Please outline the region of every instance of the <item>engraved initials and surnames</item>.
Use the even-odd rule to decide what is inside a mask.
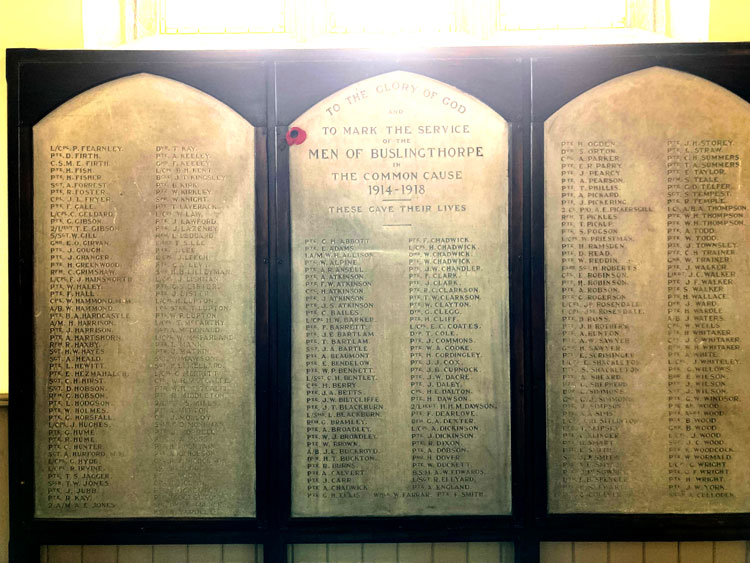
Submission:
[[[509,512],[509,410],[507,278],[507,126],[501,118],[469,96],[425,77],[399,72],[366,80],[329,97],[296,121],[289,134],[303,134],[305,141],[290,146],[293,259],[293,512],[297,515],[485,514]]]
[[[657,67],[620,78],[586,93],[555,114],[546,124],[546,201],[547,366],[549,501],[552,512],[729,512],[749,509],[747,436],[750,429],[742,408],[748,399],[745,364],[748,360],[745,298],[750,272],[741,248],[747,236],[747,197],[741,188],[748,181],[741,165],[749,144],[750,107],[732,94],[696,77]]]
[[[53,112],[35,127],[36,224],[35,299],[37,338],[37,515],[46,517],[251,515],[253,511],[253,292],[253,138],[251,126],[213,99],[184,85],[148,75],[136,75],[84,93]],[[149,123],[153,130],[136,126]]]

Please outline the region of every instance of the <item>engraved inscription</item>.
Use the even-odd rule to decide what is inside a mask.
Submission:
[[[293,258],[293,511],[294,515],[491,514],[510,511],[507,225],[508,129],[503,119],[476,100],[448,86],[414,74],[397,72],[362,81],[328,98],[299,118],[289,132]]]
[[[254,389],[253,127],[214,99],[180,83],[148,75],[136,75],[90,90],[57,109],[35,127],[35,285],[37,397],[36,462],[36,515],[42,517],[183,516],[237,516],[254,514]]]
[[[743,297],[750,282],[750,269],[741,249],[747,237],[747,197],[741,187],[750,179],[741,166],[750,145],[750,107],[734,95],[698,77],[655,67],[614,80],[578,97],[545,123],[545,154],[547,375],[549,508],[553,512],[745,512],[750,506],[748,475],[750,425],[742,412],[747,397],[747,306]]]

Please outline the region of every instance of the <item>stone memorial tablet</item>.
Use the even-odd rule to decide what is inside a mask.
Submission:
[[[251,516],[255,513],[254,428],[255,305],[254,300],[254,129],[243,118],[217,100],[182,83],[144,73],[110,82],[80,94],[48,115],[34,127],[34,289],[36,369],[36,517]]]
[[[292,230],[292,338],[293,514],[297,516],[363,515],[500,514],[510,513],[510,479],[507,204],[508,198],[508,126],[500,116],[472,97],[433,79],[396,71],[351,85],[316,105],[297,120],[288,131]]]
[[[750,105],[722,87],[692,75],[657,67],[623,76],[590,90],[562,108],[545,123],[545,218],[548,456],[549,511],[554,512],[625,512],[696,513],[750,511],[750,369],[750,315],[747,205],[750,200],[750,169],[741,165],[750,155]]]

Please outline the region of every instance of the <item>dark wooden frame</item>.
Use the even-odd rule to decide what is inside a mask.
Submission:
[[[504,516],[294,518],[290,517],[291,501],[289,488],[280,491],[279,500],[288,519],[283,531],[286,543],[329,542],[417,541],[517,541],[521,523],[523,490],[526,485],[522,463],[523,453],[522,381],[524,355],[523,265],[523,188],[523,149],[526,139],[524,135],[525,69],[517,57],[431,59],[423,56],[373,57],[365,55],[365,65],[360,58],[342,57],[334,61],[284,60],[276,62],[277,107],[276,123],[277,143],[276,220],[278,237],[276,262],[280,265],[278,318],[281,349],[291,348],[291,255],[288,155],[285,137],[288,126],[302,113],[329,95],[352,83],[395,70],[404,70],[427,76],[457,87],[479,99],[505,118],[510,125],[509,199],[509,235],[511,367],[511,407],[513,483],[513,514]],[[291,411],[291,355],[279,356],[279,396],[282,401],[278,422],[288,443],[279,451],[284,483],[291,483],[291,454],[289,446]],[[497,89],[498,77],[503,77],[506,89]]]
[[[10,271],[12,302],[9,315],[12,320],[10,369],[15,374],[10,381],[11,392],[16,398],[9,408],[11,489],[10,494],[12,539],[10,543],[11,560],[27,562],[38,560],[40,544],[174,543],[178,536],[193,543],[262,543],[272,504],[268,491],[258,488],[257,518],[227,519],[126,518],[108,519],[44,519],[34,517],[34,421],[33,286],[33,159],[32,126],[50,111],[68,99],[101,83],[141,72],[149,72],[177,80],[207,92],[228,105],[256,126],[256,353],[256,454],[258,483],[269,480],[270,463],[268,422],[272,407],[268,397],[273,396],[269,360],[269,296],[270,282],[266,108],[267,104],[267,64],[263,61],[249,61],[238,58],[207,62],[186,57],[152,57],[146,62],[132,56],[91,59],[91,53],[70,53],[48,52],[41,56],[28,51],[11,51],[8,62],[9,121],[9,181],[10,229]]]
[[[530,58],[531,73],[534,90],[532,98],[531,135],[533,158],[531,177],[531,331],[535,336],[533,344],[533,374],[534,396],[533,403],[536,495],[535,512],[536,530],[540,541],[617,541],[740,540],[750,538],[750,513],[714,514],[549,514],[547,508],[546,419],[545,396],[544,228],[544,121],[567,103],[591,88],[617,77],[649,67],[660,66],[690,73],[714,82],[750,102],[750,44],[704,44],[690,45],[668,44],[661,45],[607,46],[561,49],[555,52],[539,51]]]
[[[287,544],[313,542],[514,541],[517,562],[538,562],[540,541],[613,540],[747,539],[750,535],[750,514],[712,515],[555,515],[547,514],[544,346],[543,211],[543,121],[557,109],[587,89],[616,76],[657,64],[683,70],[714,81],[750,101],[750,44],[679,45],[549,48],[464,48],[394,53],[370,51],[125,52],[9,50],[7,59],[9,144],[10,364],[11,379],[10,440],[11,561],[35,561],[43,544],[264,543],[266,562],[285,561]],[[47,113],[71,97],[97,84],[138,72],[149,72],[179,80],[209,93],[236,110],[256,127],[257,281],[257,519],[36,519],[33,514],[34,373],[32,288],[33,244],[33,172],[31,127]],[[289,180],[285,132],[296,117],[328,95],[353,82],[396,69],[427,75],[474,95],[505,118],[510,124],[509,257],[510,285],[513,511],[511,516],[464,517],[291,518],[290,400],[291,396],[290,333],[291,298]]]

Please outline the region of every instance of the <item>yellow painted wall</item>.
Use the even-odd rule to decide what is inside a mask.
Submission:
[[[5,84],[5,76],[6,48],[17,47],[29,47],[53,49],[74,49],[83,47],[83,32],[81,10],[81,0],[0,0],[0,69],[3,86],[0,90],[0,159],[0,394],[8,392],[8,280],[7,271],[8,257],[7,238],[8,224],[7,201],[7,90]]]
[[[709,36],[709,41],[750,41],[750,0],[712,0],[710,13]]]

